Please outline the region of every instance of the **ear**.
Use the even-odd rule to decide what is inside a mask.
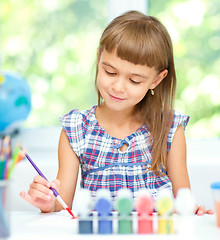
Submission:
[[[150,89],[152,89],[156,88],[163,79],[167,76],[168,72],[168,71],[169,70],[165,69],[159,73],[156,77],[151,85]]]

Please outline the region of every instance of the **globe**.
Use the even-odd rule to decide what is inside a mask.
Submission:
[[[22,126],[24,122],[28,116],[31,110],[31,91],[25,79],[19,75],[14,73],[9,72],[5,72],[0,75],[0,135],[12,134],[18,131]]]

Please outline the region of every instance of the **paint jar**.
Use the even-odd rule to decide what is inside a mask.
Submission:
[[[96,200],[94,209],[97,211],[99,220],[98,221],[98,234],[112,234],[113,228],[113,220],[112,213],[111,213],[113,209],[112,200],[111,194],[109,190],[105,189],[98,189],[97,192],[96,196]]]
[[[217,225],[220,229],[220,182],[215,182],[211,184],[211,190],[212,188],[214,203],[216,215]]]
[[[10,234],[10,221],[9,217],[10,213],[9,208],[9,181],[5,180],[0,180],[0,238],[4,238],[9,236]]]
[[[89,189],[80,189],[80,190],[78,193],[78,200],[76,203],[76,207],[78,214],[78,233],[81,234],[92,234],[93,232],[93,215],[91,212],[92,206],[92,202],[91,191],[90,193]]]
[[[133,206],[133,202],[132,193],[130,189],[122,188],[118,190],[118,191],[115,203],[115,208],[118,212],[118,233],[121,234],[132,234],[133,230],[132,213]]]

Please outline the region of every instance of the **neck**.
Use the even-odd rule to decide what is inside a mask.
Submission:
[[[134,132],[142,125],[140,122],[136,121],[133,115],[133,111],[129,110],[130,111],[114,111],[110,109],[109,109],[104,103],[97,107],[96,112],[96,118],[102,128],[107,131],[108,134],[114,137],[118,138],[123,139],[128,136]]]
[[[107,107],[105,103],[102,103],[98,108],[98,112],[101,115],[97,114],[101,119],[105,119],[107,121],[115,124],[120,126],[130,122],[134,122],[133,109],[128,109],[121,111],[116,111],[111,109]]]

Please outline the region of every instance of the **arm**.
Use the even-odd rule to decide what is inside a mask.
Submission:
[[[176,197],[177,193],[177,191],[181,188],[190,188],[190,184],[188,174],[186,160],[186,144],[184,132],[182,125],[179,125],[174,136],[171,147],[170,151],[168,152],[167,163],[167,172],[170,179],[172,183],[174,197]]]
[[[190,183],[187,169],[186,158],[186,143],[184,131],[182,125],[179,125],[174,136],[171,147],[170,151],[168,152],[167,163],[167,172],[170,179],[172,183],[174,197],[176,197],[177,193],[180,188],[190,188]],[[199,215],[203,215],[204,213],[213,214],[213,210],[208,210],[203,206],[196,206],[195,213]]]
[[[72,203],[75,192],[77,182],[79,167],[79,160],[77,156],[71,147],[66,134],[62,128],[62,130],[60,136],[58,151],[59,168],[57,178],[60,182],[60,186],[59,193],[62,197],[63,199],[70,208],[72,208]],[[61,205],[57,202],[56,207],[56,211],[58,211],[62,209]]]
[[[62,207],[56,199],[50,187],[55,188],[59,193],[63,200],[65,201],[69,208],[71,208],[76,186],[78,176],[79,164],[79,160],[78,158],[72,149],[67,138],[66,133],[62,129],[60,136],[58,152],[59,166],[58,174],[56,180],[49,182],[45,179],[38,175],[34,179],[29,188],[28,193],[24,191],[20,193],[21,197],[28,202],[38,208],[43,212],[50,212],[62,210]]]

